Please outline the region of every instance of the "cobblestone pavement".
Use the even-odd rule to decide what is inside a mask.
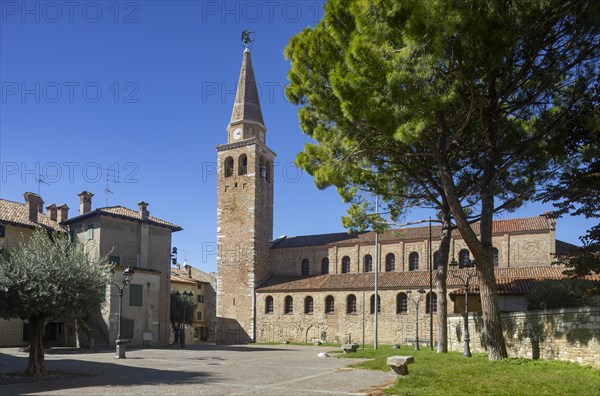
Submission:
[[[346,368],[356,360],[317,357],[317,353],[329,351],[332,347],[311,347],[284,345],[207,346],[189,346],[185,349],[150,349],[128,350],[126,359],[114,359],[114,351],[98,352],[83,352],[76,350],[51,350],[46,355],[46,365],[49,370],[80,374],[63,378],[23,383],[3,383],[0,387],[0,395],[29,394],[94,395],[260,395],[343,395],[366,394],[382,386],[393,382],[396,378],[395,373]],[[0,375],[25,370],[28,355],[15,348],[2,348],[0,352]]]

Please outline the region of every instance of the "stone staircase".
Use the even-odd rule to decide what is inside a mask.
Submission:
[[[79,344],[80,348],[94,350],[106,350],[113,349],[109,342],[108,330],[106,325],[100,315],[92,315],[84,320],[79,318],[77,321],[77,325],[79,332]]]

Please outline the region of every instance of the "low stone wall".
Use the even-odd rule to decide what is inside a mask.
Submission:
[[[509,356],[537,359],[554,359],[575,362],[600,368],[600,307],[585,307],[577,308],[507,313],[502,314],[503,329]],[[462,351],[464,327],[462,316],[455,316],[448,319],[449,350]],[[475,314],[469,317],[470,346],[472,352],[485,352],[482,330],[483,325],[481,315]]]

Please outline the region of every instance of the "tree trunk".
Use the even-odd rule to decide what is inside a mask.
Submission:
[[[46,318],[37,316],[36,317],[30,318],[29,321],[31,327],[31,331],[30,335],[31,341],[28,366],[24,374],[28,376],[37,377],[44,377],[48,375],[48,372],[45,366],[43,346],[43,333],[46,322]]]
[[[440,258],[438,268],[436,274],[437,302],[438,306],[437,313],[438,317],[437,348],[437,353],[447,353],[448,349],[447,318],[447,278],[449,254],[451,238],[451,217],[448,210],[441,215],[443,219],[441,239],[439,248]]]
[[[446,163],[442,161],[440,171],[445,195],[451,210],[452,215],[463,239],[475,257],[477,274],[479,279],[479,284],[484,330],[485,343],[489,360],[499,360],[508,357],[504,339],[498,305],[496,283],[493,265],[491,261],[491,246],[493,211],[493,202],[492,185],[486,185],[486,181],[482,181],[481,197],[482,207],[480,225],[480,241],[468,221],[460,203],[452,177],[452,173]]]

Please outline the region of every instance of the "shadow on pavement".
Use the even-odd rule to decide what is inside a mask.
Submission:
[[[3,381],[7,374],[22,372],[26,368],[28,360],[27,354],[22,356],[0,353],[1,368],[0,373],[3,377],[0,381],[3,395],[16,395],[100,386],[104,387],[110,394],[110,386],[117,386],[123,387],[145,385],[201,384],[207,382],[213,375],[196,371],[182,371],[186,365],[182,364],[181,369],[168,369],[164,370],[152,368],[130,366],[125,362],[138,359],[129,359],[116,361],[112,363],[104,361],[92,362],[88,360],[65,359],[51,360],[46,360],[46,368],[51,372],[75,374],[71,376],[64,376],[54,379],[30,380],[26,379],[22,382],[15,383]],[[182,358],[182,363],[186,362]],[[86,391],[82,390],[82,394]]]

